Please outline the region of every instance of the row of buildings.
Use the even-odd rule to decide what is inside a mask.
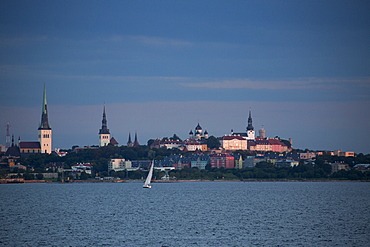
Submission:
[[[261,128],[258,136],[255,136],[251,111],[249,109],[246,132],[234,132],[232,129],[230,134],[218,138],[221,146],[220,149],[227,152],[231,152],[239,150],[246,150],[257,153],[274,152],[283,153],[292,151],[292,139],[286,140],[278,138],[267,138],[265,129]],[[12,136],[12,144],[10,146],[10,136],[7,135],[7,155],[14,155],[19,154],[24,156],[36,153],[52,153],[52,129],[49,123],[46,95],[46,89],[44,85],[41,121],[38,130],[38,141],[23,141],[18,138],[17,144]],[[157,139],[151,144],[151,148],[160,148],[165,147],[170,150],[176,148],[185,151],[199,151],[201,152],[208,151],[207,141],[209,137],[208,131],[203,129],[198,122],[194,130],[190,130],[188,138],[184,141],[177,139]],[[104,104],[103,112],[102,125],[98,133],[99,143],[98,147],[110,145],[119,146],[117,140],[111,136],[107,123],[106,109]],[[136,132],[133,142],[131,139],[131,132],[129,134],[127,146],[131,147],[140,146]],[[347,152],[338,154],[348,156],[355,155]]]
[[[247,122],[246,132],[242,132],[238,133],[232,130],[230,135],[225,135],[219,138],[221,144],[221,148],[227,151],[248,150],[248,151],[261,153],[268,152],[290,152],[292,149],[292,140],[290,137],[289,141],[283,140],[279,138],[270,138],[266,137],[266,132],[264,128],[259,129],[259,134],[256,138],[255,134],[251,112],[249,109],[249,114]]]
[[[231,134],[220,137],[218,139],[220,143],[220,148],[225,151],[247,150],[253,152],[257,152],[261,153],[266,152],[290,152],[292,149],[292,139],[286,140],[282,140],[279,138],[267,138],[265,128],[260,128],[258,137],[255,137],[255,133],[252,121],[251,111],[249,111],[248,124],[246,128],[246,132],[239,132],[239,133],[231,131]],[[185,151],[206,151],[209,149],[207,145],[207,139],[210,137],[206,129],[203,134],[203,130],[198,121],[198,125],[195,128],[194,132],[191,130],[189,134],[189,138],[183,141],[176,139],[164,139],[158,138],[151,144],[151,148],[160,148],[165,147],[168,149],[172,149],[176,148]]]
[[[313,163],[315,156],[311,153],[305,152],[307,153],[290,153],[284,154],[272,153],[258,154],[254,156],[248,156],[244,158],[239,154],[229,154],[225,153],[211,154],[193,154],[188,156],[178,155],[172,155],[165,157],[161,160],[154,161],[155,167],[157,169],[165,169],[169,170],[176,169],[180,170],[186,168],[191,168],[206,169],[206,167],[212,168],[241,169],[255,166],[260,162],[267,162],[272,164],[277,167],[291,167],[298,166],[300,162],[309,163]],[[123,159],[111,159],[108,165],[108,171],[132,171],[142,169],[147,169],[151,162],[150,160],[141,160],[131,161]],[[332,169],[332,173],[342,170],[350,170],[350,165],[340,162],[330,163]],[[359,164],[353,168],[360,170],[369,170],[370,165],[366,164]]]

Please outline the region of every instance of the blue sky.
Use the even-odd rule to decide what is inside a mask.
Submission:
[[[68,148],[74,145],[93,145],[98,143],[98,131],[101,126],[102,110],[105,102],[109,129],[120,144],[125,144],[129,133],[137,132],[142,145],[150,138],[178,135],[184,139],[199,122],[211,135],[220,136],[230,133],[231,128],[238,132],[245,130],[248,112],[251,107],[255,131],[264,126],[269,137],[293,138],[294,148],[341,150],[370,153],[370,60],[370,19],[368,15],[370,8],[368,1],[133,1],[0,1],[0,122],[3,126],[10,121],[12,134],[24,140],[37,140],[37,128],[41,118],[42,90],[46,83],[50,123],[53,129],[53,147]],[[5,144],[5,126],[2,135],[0,143]]]

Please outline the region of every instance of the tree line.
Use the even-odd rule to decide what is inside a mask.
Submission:
[[[251,167],[240,169],[212,168],[208,164],[205,169],[192,168],[186,167],[180,170],[173,170],[169,172],[169,176],[171,179],[184,180],[288,180],[311,180],[316,179],[351,180],[370,180],[370,171],[363,172],[352,169],[348,171],[343,170],[332,174],[331,171],[331,166],[328,164],[304,164],[302,161],[298,166],[290,167],[277,167],[270,163],[265,161],[257,163],[255,167]],[[123,171],[117,172],[111,171],[109,175],[115,177],[122,179],[142,179],[146,177],[147,172],[139,170],[127,172]],[[159,180],[166,174],[164,172],[154,171],[154,179]]]
[[[216,179],[317,179],[325,179],[329,178],[342,179],[356,179],[369,180],[369,172],[362,172],[351,169],[350,171],[340,171],[331,175],[331,166],[327,163],[338,162],[342,162],[347,163],[351,167],[359,163],[370,164],[370,154],[365,155],[360,153],[354,157],[342,157],[326,155],[318,156],[314,163],[305,164],[302,160],[298,166],[292,167],[277,167],[267,162],[260,162],[254,167],[250,167],[242,169],[237,169],[211,168],[208,164],[205,170],[200,170],[196,168],[187,168],[170,172],[170,176],[180,179],[207,179],[211,180]],[[42,173],[49,164],[56,164],[67,169],[78,163],[93,163],[93,174],[99,173],[103,176],[114,176],[122,178],[139,179],[146,176],[145,171],[109,173],[108,168],[108,164],[111,158],[123,158],[127,160],[161,160],[165,157],[173,154],[190,155],[194,152],[183,152],[179,149],[155,148],[151,149],[148,145],[133,147],[108,145],[108,146],[99,148],[83,149],[73,152],[71,149],[66,156],[60,157],[54,154],[33,154],[26,158],[21,158],[18,162],[27,167],[33,167],[33,173]],[[254,154],[247,151],[240,150],[234,153],[240,154],[244,158]],[[4,176],[10,169],[4,168],[0,171],[0,176]],[[155,175],[159,178],[164,175],[157,172]],[[83,179],[90,178],[85,173]],[[300,150],[295,151],[300,153]]]

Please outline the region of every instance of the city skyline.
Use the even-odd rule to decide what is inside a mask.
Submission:
[[[37,140],[37,129],[40,123],[42,102],[42,87],[47,85],[49,122],[53,131],[53,147],[68,148],[74,145],[97,145],[104,103],[106,107],[108,129],[120,145],[126,144],[129,133],[137,133],[140,144],[146,144],[146,140],[175,135],[185,139],[198,123],[212,135],[218,137],[230,133],[231,129],[237,132],[245,131],[249,109],[251,109],[255,131],[264,126],[267,137],[293,138],[293,147],[302,149],[351,151],[369,153],[370,91],[369,59],[370,27],[368,19],[369,4],[365,1],[311,1],[307,2],[285,1],[234,1],[230,2],[196,1],[179,2],[165,1],[113,1],[108,4],[97,1],[60,2],[56,1],[10,2],[0,0],[0,50],[2,54],[0,61],[0,122],[3,126],[0,144],[5,145],[6,123],[11,123],[11,133],[23,140]]]

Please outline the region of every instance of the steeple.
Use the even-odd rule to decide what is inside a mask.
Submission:
[[[108,128],[107,127],[107,122],[106,115],[105,106],[104,104],[103,112],[102,127],[99,131],[99,145],[100,147],[107,146],[110,142],[110,133]]]
[[[255,139],[255,135],[254,128],[252,124],[251,108],[249,111],[248,124],[246,130],[247,128],[247,136],[245,138],[248,140],[253,140]]]
[[[104,104],[103,115],[102,124],[102,128],[100,129],[99,134],[110,134],[109,131],[109,129],[107,127],[107,122],[106,115],[105,106]]]
[[[128,147],[132,147],[133,145],[131,138],[131,134],[129,132],[129,135],[127,145]]]
[[[248,121],[247,131],[250,130],[254,130],[254,128],[252,124],[251,110],[249,110],[249,114]]]
[[[137,134],[137,132],[135,132],[135,138],[133,146],[136,147],[140,145],[138,141]]]
[[[48,113],[47,108],[46,91],[46,87],[44,83],[43,100],[42,110],[41,123],[39,129],[39,130],[44,129],[51,129],[51,128],[48,122]]]
[[[40,144],[41,152],[42,153],[46,153],[50,154],[52,151],[52,130],[49,124],[48,119],[48,113],[46,95],[46,87],[44,83],[43,99],[42,112],[41,121],[40,125],[38,129],[38,139]]]

